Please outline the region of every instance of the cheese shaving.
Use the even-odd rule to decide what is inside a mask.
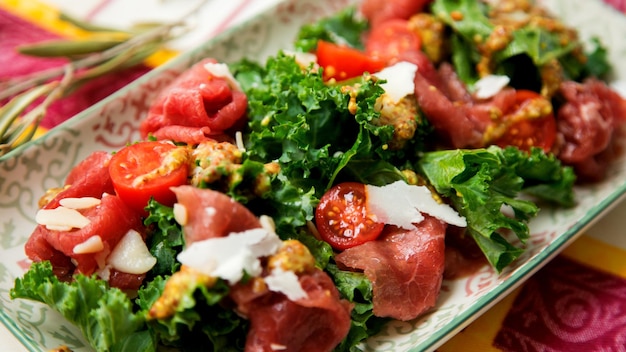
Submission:
[[[398,181],[381,187],[370,185],[366,185],[367,197],[367,207],[375,214],[379,221],[406,229],[411,229],[415,227],[415,223],[421,222],[424,218],[423,213],[427,214],[447,223],[457,226],[463,227],[467,226],[466,219],[458,214],[452,207],[447,204],[436,201],[428,187],[410,185],[403,181]]]
[[[243,91],[241,87],[232,74],[227,64],[223,63],[209,63],[204,64],[204,68],[211,74],[216,77],[223,78],[228,82],[231,88],[239,91]]]
[[[237,233],[232,233],[226,237],[212,238],[206,240],[195,242],[181,252],[177,258],[181,263],[209,276],[218,277],[228,281],[231,285],[240,281],[243,276],[244,272],[252,276],[259,276],[262,272],[262,266],[259,258],[274,254],[283,243],[277,235],[264,229],[259,228]]]
[[[268,287],[271,291],[278,292],[285,294],[287,298],[293,301],[300,299],[307,298],[307,294],[301,286],[297,275],[292,270],[285,271],[278,267],[277,267],[266,277],[264,279]]]
[[[475,92],[475,96],[480,99],[487,99],[493,97],[505,87],[507,86],[510,81],[509,77],[502,75],[489,75],[484,77],[477,81],[474,85]]]
[[[376,78],[387,81],[380,86],[385,90],[385,92],[394,103],[398,102],[407,95],[414,94],[415,89],[414,82],[415,75],[418,69],[417,65],[405,61],[401,61],[374,74]]]
[[[611,88],[615,90],[623,99],[626,99],[626,81],[621,80],[618,80],[611,82]]]

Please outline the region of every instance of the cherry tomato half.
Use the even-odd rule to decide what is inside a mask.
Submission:
[[[170,187],[186,184],[189,171],[188,163],[189,155],[185,147],[176,146],[170,143],[154,141],[147,141],[129,145],[113,155],[109,167],[109,172],[116,192],[121,199],[132,208],[142,213],[151,197],[162,204],[170,206],[176,201],[176,196],[170,189]]]
[[[324,68],[324,78],[327,80],[333,78],[339,80],[343,80],[359,76],[365,72],[374,73],[379,71],[385,67],[385,63],[381,60],[370,57],[365,53],[356,49],[320,40],[317,44],[316,54],[318,64]]]
[[[539,102],[545,106],[550,103],[546,98],[535,92],[528,90],[517,90],[516,95],[516,105],[514,111],[507,116],[524,116],[524,118],[517,118],[507,129],[505,133],[493,143],[501,147],[510,146],[515,146],[522,150],[529,151],[531,147],[539,147],[548,153],[551,149],[556,139],[556,121],[551,110],[549,112],[543,113],[538,117],[529,117],[526,110],[534,102]],[[538,110],[533,107],[532,110]]]
[[[365,45],[366,49],[366,53],[372,57],[379,58],[386,62],[392,62],[400,57],[405,53],[410,52],[420,51],[422,43],[421,38],[418,33],[410,29],[409,25],[409,21],[400,19],[392,19],[380,23],[374,26],[369,33]]]
[[[366,199],[367,195],[366,189],[364,184],[353,182],[348,182],[335,185],[323,195],[316,210],[315,217],[318,231],[322,239],[330,244],[334,249],[343,250],[376,239],[383,230],[384,224],[375,221],[375,216],[368,211]]]

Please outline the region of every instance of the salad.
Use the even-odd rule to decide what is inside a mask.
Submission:
[[[583,52],[574,32],[529,4],[515,10],[484,2],[439,0],[425,3],[368,2],[302,28],[293,51],[282,51],[262,62],[244,60],[227,65],[206,58],[184,73],[156,100],[141,125],[142,139],[112,154],[97,151],[75,167],[61,187],[42,197],[37,226],[24,249],[33,263],[27,275],[17,280],[10,295],[46,303],[77,325],[95,350],[155,350],[163,345],[180,349],[313,350],[352,350],[390,319],[411,320],[430,310],[436,302],[443,276],[453,271],[447,258],[479,258],[499,272],[521,255],[529,233],[527,222],[544,206],[573,206],[573,183],[600,181],[614,154],[626,103],[600,79],[610,72],[600,42],[593,52]]]

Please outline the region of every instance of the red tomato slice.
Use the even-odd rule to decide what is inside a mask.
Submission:
[[[179,147],[167,142],[147,141],[130,145],[124,148],[114,155],[109,166],[109,171],[116,192],[121,199],[132,208],[143,214],[151,197],[162,204],[170,206],[177,200],[170,187],[186,184],[189,171],[188,161],[189,155],[186,147]]]
[[[379,58],[386,62],[392,62],[403,54],[410,52],[420,51],[422,43],[421,37],[414,31],[410,29],[408,20],[400,19],[392,19],[380,23],[374,26],[369,33],[366,42],[366,53],[372,57]]]
[[[552,112],[551,112],[538,117],[527,117],[514,122],[510,125],[505,133],[493,143],[501,147],[510,146],[514,146],[522,150],[528,151],[533,147],[539,147],[549,153],[556,139],[556,121]],[[536,99],[547,99],[534,91],[526,90],[516,90],[516,105],[514,111],[507,116],[511,116],[521,111],[526,105],[531,103]]]
[[[364,184],[353,182],[339,183],[333,187],[323,195],[316,210],[315,216],[317,228],[322,239],[327,242],[334,248],[338,250],[342,250],[353,247],[366,242],[374,240],[379,236],[384,227],[383,223],[376,222],[373,214],[368,211],[366,200],[367,195]]]
[[[324,68],[324,78],[327,80],[333,78],[339,80],[343,80],[359,76],[365,72],[374,73],[379,71],[385,67],[385,63],[381,60],[373,58],[361,51],[347,46],[343,46],[320,40],[317,45],[316,54],[318,64]]]

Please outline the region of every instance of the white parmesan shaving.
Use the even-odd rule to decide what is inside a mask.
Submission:
[[[156,258],[151,255],[141,235],[136,230],[129,230],[122,238],[115,247],[107,259],[109,265],[113,268],[121,272],[132,274],[142,274],[148,272],[157,262]]]
[[[611,82],[610,86],[624,99],[626,99],[626,81],[620,80],[615,81]]]
[[[505,87],[507,86],[510,81],[510,78],[504,75],[488,75],[478,80],[474,85],[475,96],[480,99],[487,99],[493,97]]]
[[[231,88],[241,91],[242,89],[241,87],[232,74],[229,69],[228,65],[224,63],[207,63],[203,66],[209,73],[216,77],[223,78],[228,82]]]
[[[264,280],[270,290],[276,292],[282,293],[286,295],[288,299],[294,301],[309,297],[300,284],[298,277],[293,271],[285,271],[278,267],[272,270],[270,274],[264,278]]]
[[[174,218],[178,224],[184,226],[187,224],[188,220],[188,212],[187,208],[183,205],[179,203],[174,203],[173,208],[173,212]]]
[[[86,209],[91,208],[100,204],[101,200],[97,198],[93,197],[89,197],[73,198],[67,197],[69,198],[64,198],[59,201],[59,204],[67,208],[74,209]]]
[[[96,253],[102,251],[104,248],[104,244],[101,237],[98,235],[93,235],[83,242],[74,246],[73,251],[75,254],[79,254]]]
[[[252,276],[259,276],[263,270],[259,258],[274,254],[282,246],[282,242],[276,234],[261,228],[257,228],[237,233],[232,233],[226,237],[214,238],[195,242],[181,252],[177,257],[181,263],[209,276],[217,277],[227,280],[230,284],[234,284],[241,280],[244,272]]]
[[[307,68],[311,66],[312,64],[314,68],[317,64],[317,57],[315,54],[311,53],[298,52],[294,51],[284,50],[283,52],[285,55],[294,57],[294,58],[296,62],[300,67]]]
[[[424,186],[414,186],[402,181],[398,181],[381,187],[370,185],[366,185],[367,197],[367,206],[376,216],[378,220],[387,224],[395,225],[405,229],[411,229],[416,227],[412,224],[421,222],[424,218],[422,213],[425,213],[447,223],[458,226],[463,227],[467,225],[465,218],[461,216],[451,207],[447,204],[437,202],[428,188]]]
[[[90,223],[90,220],[83,215],[79,211],[62,206],[58,207],[53,209],[40,209],[36,214],[35,219],[38,224],[43,225],[52,229],[61,227],[64,228],[82,228],[86,226]]]
[[[414,82],[415,75],[418,69],[417,65],[405,61],[401,61],[374,74],[375,77],[386,80],[386,82],[381,84],[381,86],[394,103],[396,103],[406,96],[414,93],[415,89]]]

